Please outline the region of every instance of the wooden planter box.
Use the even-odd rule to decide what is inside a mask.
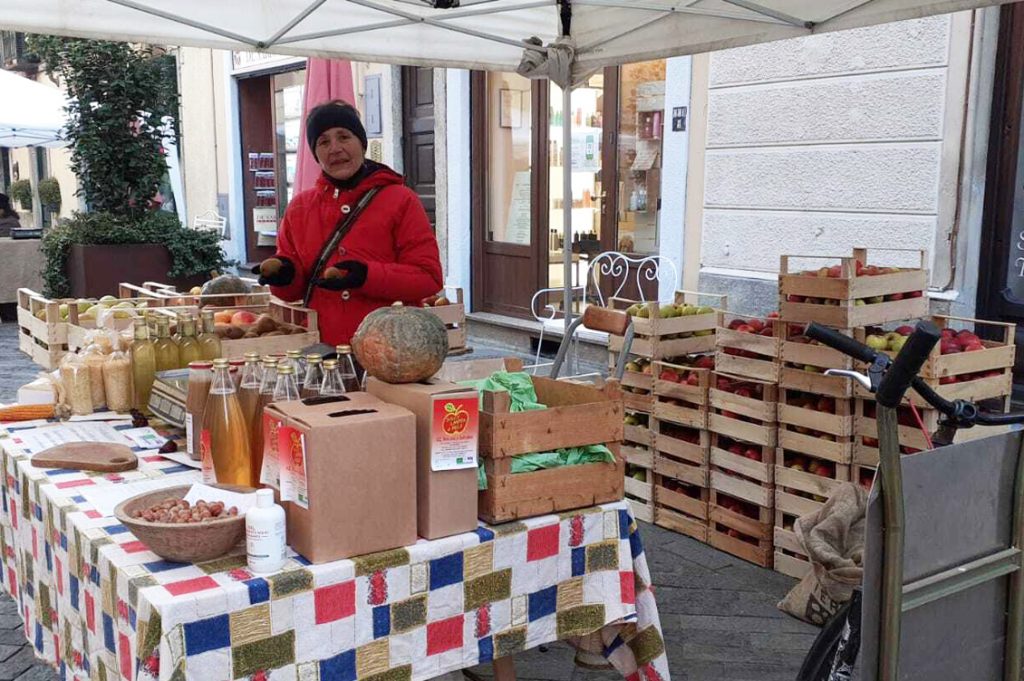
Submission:
[[[32,361],[47,370],[54,370],[67,352],[67,323],[60,313],[60,305],[69,301],[50,299],[30,289],[22,288],[17,291],[17,314],[19,350],[26,354]]]
[[[809,322],[815,321],[838,329],[847,329],[924,316],[928,313],[928,300],[923,293],[928,284],[928,273],[925,267],[925,251],[913,250],[920,258],[920,267],[870,276],[857,274],[856,261],[868,265],[868,249],[855,248],[851,257],[782,255],[779,279],[781,316],[788,321]],[[790,266],[790,258],[812,259],[840,269],[840,277],[824,277],[815,272],[794,273]],[[899,251],[909,249],[871,249],[872,253],[882,250]]]
[[[549,409],[514,413],[509,411],[510,402],[508,393],[484,391],[481,414],[479,445],[489,488],[479,494],[479,514],[487,523],[497,523],[619,500],[623,498],[625,468],[620,449],[624,434],[621,392],[616,381],[610,381],[602,388],[532,376],[538,400]],[[615,463],[597,463],[517,474],[511,474],[511,457],[521,454],[549,451],[592,444],[606,444],[616,457]]]
[[[67,274],[70,282],[72,296],[78,298],[98,298],[118,290],[119,282],[141,284],[155,276],[162,277],[171,270],[172,260],[167,247],[160,244],[97,245],[71,244],[67,262]],[[201,285],[207,276],[199,275],[170,282],[179,288],[187,290],[193,286]]]
[[[724,314],[722,318],[723,325],[716,331],[715,362],[716,371],[746,378],[752,378],[760,381],[774,383],[778,382],[780,366],[781,323],[776,320],[765,320],[752,316],[732,314]],[[729,328],[730,324],[746,323],[753,320],[774,327],[775,333],[770,336],[747,332]]]

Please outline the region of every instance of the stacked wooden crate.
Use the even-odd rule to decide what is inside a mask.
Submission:
[[[55,369],[67,351],[67,321],[70,305],[75,305],[75,301],[50,299],[30,289],[22,288],[17,291],[17,321],[19,329],[19,349],[37,364],[48,370]]]
[[[655,462],[660,425],[655,413],[657,402],[668,404],[679,398],[666,394],[659,398],[655,394],[656,378],[665,369],[654,367],[668,361],[691,365],[701,354],[713,352],[718,313],[713,306],[699,304],[704,295],[695,292],[677,291],[672,301],[637,302],[614,297],[611,302],[613,308],[626,310],[632,318],[634,339],[629,350],[630,355],[622,381],[626,429],[624,447],[626,463],[626,495],[639,519],[656,522]],[[624,337],[612,335],[609,339],[609,364],[613,367],[624,348]],[[666,383],[673,383],[667,374],[661,382],[663,391],[673,388]],[[724,306],[724,296],[714,296],[715,302]],[[664,475],[662,481],[674,479]],[[665,428],[666,432],[673,430],[671,425]],[[698,429],[696,439],[701,440]]]
[[[791,256],[783,256],[780,269],[780,311],[786,322],[782,324],[778,449],[775,464],[775,569],[798,578],[811,568],[792,528],[796,519],[819,509],[834,490],[845,483],[859,479],[854,467],[856,402],[853,381],[843,377],[823,375],[829,369],[854,369],[855,360],[805,336],[806,324],[816,321],[852,337],[862,337],[865,325],[882,324],[909,316],[921,316],[927,312],[927,299],[922,296],[928,274],[923,268],[899,269],[868,264],[869,253],[864,249],[854,249],[853,255],[839,258],[810,258],[811,262],[828,263],[816,269],[793,273]],[[914,255],[923,261],[924,253],[919,251]]]

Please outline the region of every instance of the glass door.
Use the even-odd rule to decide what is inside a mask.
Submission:
[[[562,89],[553,83],[549,87],[548,136],[548,287],[562,287],[564,281],[563,246],[572,250],[572,286],[583,286],[587,281],[587,260],[602,251],[602,203],[606,197],[602,179],[602,163],[604,116],[604,75],[599,73],[572,91],[570,111],[563,111]],[[572,238],[568,244],[563,243],[563,208],[566,204],[571,207],[572,223]],[[566,198],[563,189],[563,167],[570,161],[572,165],[572,194]],[[563,144],[563,123],[567,117],[571,123],[572,140],[571,159]]]

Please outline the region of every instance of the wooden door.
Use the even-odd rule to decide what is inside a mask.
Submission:
[[[1024,5],[1016,3],[1002,6],[992,109],[982,241],[977,308],[979,318],[1017,323],[1017,355],[1014,372],[1015,394],[1024,389],[1024,137],[1021,133],[1024,112]]]
[[[407,184],[417,193],[425,208],[432,226],[436,226],[435,142],[433,69],[421,67],[402,67],[403,114],[403,146],[404,172]]]
[[[472,281],[474,308],[479,311],[531,318],[530,303],[535,292],[546,285],[546,267],[548,256],[547,220],[541,215],[547,181],[547,152],[540,147],[544,136],[535,133],[540,123],[539,112],[547,112],[546,84],[532,83],[514,74],[473,73],[471,83],[472,243],[473,262]],[[519,164],[505,163],[506,156]]]

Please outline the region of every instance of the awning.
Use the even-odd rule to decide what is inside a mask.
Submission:
[[[567,33],[575,47],[574,68],[577,76],[604,66],[703,52],[768,41],[1000,4],[1010,0],[460,0],[308,0],[276,0],[272,2],[188,0],[0,0],[0,29],[121,40],[352,59],[361,61],[513,71],[521,61],[526,41],[535,37],[545,46]]]
[[[61,138],[61,130],[65,123],[66,117],[64,109],[66,101],[61,91],[38,83],[8,71],[0,70],[0,143],[0,147],[49,146],[60,146],[64,144]]]

